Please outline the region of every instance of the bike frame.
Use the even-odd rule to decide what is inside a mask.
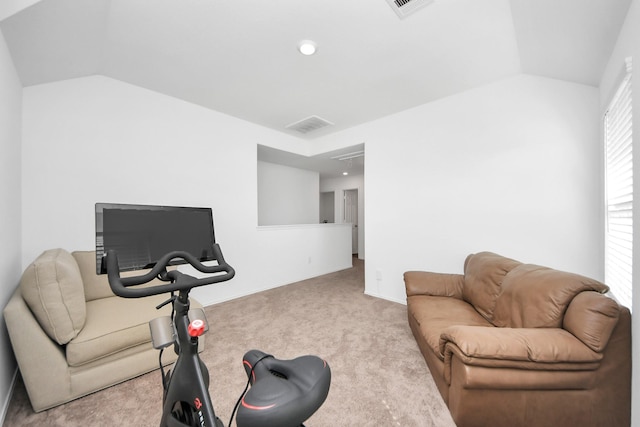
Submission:
[[[173,302],[174,310],[174,323],[177,334],[177,339],[175,344],[178,357],[173,369],[170,373],[164,396],[163,412],[160,424],[161,427],[185,426],[185,424],[175,419],[172,415],[175,405],[184,401],[194,407],[197,424],[203,427],[207,426],[224,427],[222,421],[216,416],[208,389],[209,381],[209,374],[205,364],[201,360],[198,353],[198,336],[193,337],[188,333],[189,319],[188,315],[190,303],[188,295],[190,290],[182,290]]]
[[[176,251],[165,254],[150,271],[142,275],[121,278],[115,250],[107,250],[106,261],[109,283],[114,293],[125,298],[138,298],[170,292],[172,297],[157,308],[171,302],[173,306],[171,319],[164,317],[150,323],[153,344],[155,348],[162,349],[172,344],[178,357],[172,370],[163,375],[163,411],[159,427],[225,427],[222,421],[216,416],[209,392],[209,373],[198,352],[199,337],[206,329],[203,319],[194,314],[195,319],[189,319],[190,304],[189,295],[192,288],[230,280],[235,274],[235,270],[225,262],[218,244],[214,244],[213,249],[218,265],[204,265],[189,253]],[[319,408],[328,394],[331,376],[330,368],[326,362],[316,356],[304,356],[288,361],[278,360],[260,351],[249,351],[243,359],[244,364],[251,359],[252,368],[247,371],[248,383],[253,385],[249,392],[245,389],[234,410],[231,419],[240,405],[238,415],[245,418],[242,425],[255,427],[267,424],[283,426],[299,425]],[[170,261],[180,257],[199,271],[208,275],[201,278],[192,277],[177,270],[166,271]],[[277,364],[277,368],[289,373],[283,377],[278,376],[266,366],[259,368],[270,374],[257,378],[254,371],[255,365],[264,359],[264,364]],[[158,277],[163,283],[142,287],[136,287],[150,282]],[[259,403],[268,400],[267,405],[245,403],[248,397]],[[254,361],[255,354],[264,355]],[[256,385],[260,378],[266,381]]]

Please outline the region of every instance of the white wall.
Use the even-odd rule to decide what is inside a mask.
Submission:
[[[358,258],[365,259],[365,219],[366,215],[364,198],[365,194],[364,185],[364,175],[356,175],[344,177],[320,179],[320,192],[334,192],[334,217],[336,223],[344,223],[344,204],[343,199],[345,190],[358,190]]]
[[[42,0],[3,0],[0,3],[0,21],[5,19],[22,10]]]
[[[602,236],[600,147],[598,141],[598,92],[596,88],[526,75],[520,75],[390,116],[320,140],[326,146],[347,145],[359,140],[366,143],[365,171],[366,229],[366,293],[404,303],[403,272],[412,269],[457,273],[462,272],[464,259],[470,253],[488,250],[526,262],[537,263],[602,279]]]
[[[269,275],[269,280],[274,284],[285,284],[291,282],[287,264],[278,262],[274,265],[268,264],[282,257],[287,259],[287,263],[291,263],[291,267],[300,266],[306,267],[305,278],[315,277],[326,273],[326,268],[322,268],[322,264],[328,262],[343,269],[352,267],[351,256],[351,226],[343,224],[303,224],[300,225],[266,226],[258,228],[258,237],[257,256],[262,255],[262,259],[256,261],[256,266]],[[279,251],[276,255],[270,254],[274,251]]]
[[[258,181],[258,225],[319,224],[319,173],[315,172],[266,162],[258,161],[257,167]]]
[[[22,273],[21,262],[21,191],[20,176],[21,154],[20,144],[21,136],[21,118],[22,88],[2,34],[0,32],[0,201],[0,306],[4,308],[9,298],[18,284]],[[10,388],[16,368],[16,364],[4,323],[4,317],[0,317],[0,406],[3,410],[0,422],[4,416],[10,392]]]
[[[600,89],[600,119],[603,117],[605,110],[625,71],[625,58],[632,57],[633,63],[633,78],[634,83],[633,100],[633,153],[640,153],[640,100],[640,91],[637,91],[640,71],[640,0],[633,0],[631,4],[623,27],[620,33],[615,47],[601,80]],[[640,376],[639,372],[640,360],[640,312],[640,249],[640,245],[634,244],[633,297],[632,336],[633,353],[632,400],[632,426],[640,426]],[[640,242],[640,216],[640,197],[634,197],[634,237],[634,242]],[[634,155],[634,189],[640,189],[640,167],[639,156]]]
[[[323,231],[302,227],[287,231],[259,232],[257,225],[257,143],[287,150],[301,144],[298,139],[166,96],[101,76],[95,76],[24,88],[23,181],[22,217],[23,221],[23,267],[47,248],[60,247],[70,250],[94,250],[94,202],[155,204],[211,207],[214,212],[216,235],[227,260],[238,272],[231,282],[198,289],[195,296],[205,305],[351,266],[350,253],[342,254],[339,239],[322,238]],[[286,234],[286,238],[277,238],[278,233]]]

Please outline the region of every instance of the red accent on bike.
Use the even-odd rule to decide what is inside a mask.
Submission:
[[[248,404],[245,402],[244,398],[243,398],[241,403],[243,407],[254,410],[265,410],[270,409],[276,406],[276,404],[274,404],[266,406],[256,406]]]
[[[205,327],[204,321],[200,319],[195,319],[189,324],[188,328],[188,332],[191,337],[198,337],[202,335],[204,333]]]
[[[248,366],[250,370],[252,370],[252,366],[251,365],[248,361],[244,360],[243,359],[243,364],[247,365]],[[253,382],[255,382],[255,372],[253,371],[251,371],[253,379]]]
[[[202,404],[199,398],[196,397],[194,401],[194,405],[197,410],[200,410],[202,406]]]

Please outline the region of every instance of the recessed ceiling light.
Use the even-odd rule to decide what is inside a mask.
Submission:
[[[303,40],[298,43],[298,49],[303,55],[307,55],[308,56],[312,55],[316,52],[317,48],[317,47],[316,43],[310,40]]]
[[[349,175],[348,174],[348,172],[343,172],[342,174],[345,176]]]

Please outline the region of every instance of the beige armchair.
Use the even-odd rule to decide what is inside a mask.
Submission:
[[[109,287],[106,275],[98,276],[95,271],[95,251],[69,253],[62,249],[44,251],[25,271],[20,284],[4,309],[5,320],[16,359],[33,408],[37,412],[50,408],[135,377],[158,368],[158,351],[152,347],[148,323],[153,318],[170,314],[171,304],[157,311],[156,306],[169,298],[168,294],[136,299],[128,299],[115,296]],[[163,364],[172,363],[177,357],[170,347],[163,354]],[[191,299],[192,308],[201,307],[197,301]]]

